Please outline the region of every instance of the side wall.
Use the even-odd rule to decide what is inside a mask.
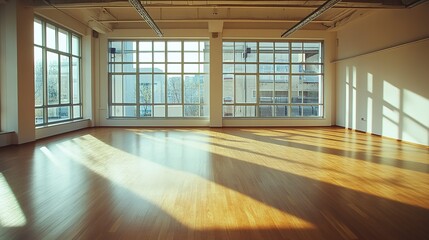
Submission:
[[[338,39],[337,82],[337,110],[336,123],[341,126],[419,144],[429,145],[429,26],[429,3],[424,3],[412,9],[402,10],[391,10],[381,11],[349,24],[337,34]]]

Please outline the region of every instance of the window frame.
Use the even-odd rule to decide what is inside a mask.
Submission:
[[[324,95],[325,81],[324,44],[323,40],[285,40],[225,39],[222,44],[222,119],[249,118],[273,119],[277,118],[281,119],[294,118],[303,119],[307,118],[314,119],[323,119],[325,112]],[[299,90],[301,102],[293,102],[293,81],[297,76],[303,79],[306,77],[317,77],[318,91],[317,102],[308,103],[304,102],[304,89]],[[237,102],[237,76],[256,76],[255,87],[252,91],[254,96],[254,102]],[[277,76],[287,76],[287,90],[286,102],[276,102],[277,96],[275,86]],[[305,62],[305,43],[314,43],[319,44],[318,53],[318,62]],[[265,103],[261,99],[264,91],[261,86],[263,76],[272,77],[272,93],[271,100]],[[276,61],[277,53],[282,51],[275,48],[277,44],[283,44],[287,45],[287,61]],[[293,67],[298,65],[307,66],[317,66],[320,72],[294,72]],[[294,62],[292,56],[294,51],[292,46],[295,43],[301,44],[301,52],[303,59],[299,62]],[[247,54],[254,54],[251,61],[237,59],[237,44],[244,44],[244,48],[241,52],[243,58],[247,59]],[[261,45],[271,45],[271,52],[265,55],[271,55],[271,59],[263,61],[260,56],[264,54],[261,50]],[[263,116],[261,108],[264,106],[271,107],[270,116]],[[277,107],[284,107],[285,115],[277,115]],[[312,106],[311,111],[312,115],[304,115],[304,109]],[[277,66],[283,66],[287,66],[288,70],[277,72]],[[237,108],[246,109],[241,115],[237,116]],[[230,80],[232,89],[225,86],[225,80]],[[247,66],[256,65],[255,69],[247,72]],[[295,108],[298,108],[299,116],[292,115]],[[264,67],[269,67],[272,71],[260,71]],[[248,113],[247,109],[254,108],[253,112]],[[313,114],[314,110],[313,106],[316,107],[317,114]],[[248,48],[249,45],[253,45],[255,49]],[[244,72],[240,65],[244,65]],[[229,88],[228,94],[224,91]],[[239,65],[239,69],[237,73],[237,65]],[[243,54],[246,54],[245,58]]]
[[[34,16],[33,25],[37,21],[41,26],[41,44],[36,43],[36,38],[33,42],[33,50],[35,53],[37,48],[41,51],[42,71],[41,104],[37,104],[38,101],[36,96],[38,89],[36,81],[36,66],[34,71],[34,78],[35,86],[34,90],[35,104],[35,127],[41,127],[54,124],[76,121],[75,120],[83,119],[82,78],[82,36],[74,31],[39,16]],[[57,58],[57,75],[56,79],[57,87],[57,103],[50,103],[48,93],[49,77],[47,68],[49,64],[47,59],[49,54],[54,54]],[[67,78],[68,84],[67,99],[62,99],[62,87],[63,75],[62,77],[63,66],[61,65],[62,59],[67,59],[68,63],[65,68],[68,72]],[[55,41],[55,48],[47,47],[47,35],[46,31],[47,25],[54,27]],[[60,32],[67,34],[67,51],[63,51],[60,47]],[[78,86],[75,88],[75,76],[74,71],[75,69],[73,64],[76,59],[78,61],[77,68],[78,72],[77,77]],[[68,108],[68,117],[61,120],[61,108]],[[58,120],[52,120],[48,113],[51,111],[58,111]],[[73,46],[73,40],[78,39],[78,53],[76,56]],[[38,118],[37,111],[42,111],[42,117]],[[36,58],[35,56],[33,63],[36,65]],[[68,100],[65,102],[61,101]]]
[[[210,43],[208,39],[121,39],[114,38],[107,41],[108,51],[107,67],[108,71],[108,118],[113,119],[157,119],[188,118],[204,119],[209,117],[209,86],[210,82],[209,67],[210,61],[209,57],[210,51]],[[114,76],[135,76],[135,88],[136,96],[133,96],[133,102],[126,102],[123,97],[125,95],[123,85],[122,88],[122,101],[115,102],[114,97]],[[136,46],[132,52],[134,61],[128,61],[123,58],[119,61],[112,60],[112,54],[117,51],[112,49],[114,43],[120,44],[122,57],[125,55],[124,48],[124,42],[131,42]],[[198,81],[198,102],[186,102],[186,81],[191,74],[193,79]],[[170,76],[175,76],[180,77],[180,93],[179,100],[173,101],[170,97],[169,86]],[[144,103],[141,99],[142,80],[145,76],[150,78],[150,101]],[[161,96],[155,94],[156,79],[158,76],[163,84],[163,90]],[[185,61],[186,53],[195,53],[199,58],[195,61]],[[186,50],[185,46],[186,42],[198,44],[198,50]],[[135,71],[127,73],[124,69],[124,64],[130,64],[135,66]],[[187,64],[198,65],[198,71],[185,71]],[[187,107],[196,109],[197,115],[187,116],[186,111]],[[180,50],[174,49],[169,51],[169,43],[176,43],[180,43]],[[169,107],[180,109],[180,114],[175,114],[169,113]],[[150,50],[144,49],[139,45],[147,43],[150,43]],[[125,107],[133,107],[131,116],[125,112]],[[169,57],[175,55],[180,60],[174,61],[169,61]],[[163,49],[158,51],[154,45],[162,43]],[[147,62],[142,57],[143,54],[150,54],[150,58]],[[116,72],[115,68],[115,64],[121,65],[122,70]],[[123,108],[119,114],[115,114],[115,107]],[[163,110],[163,115],[154,109],[158,107]],[[170,67],[180,67],[180,72],[178,69],[171,71]],[[161,56],[160,60],[156,60],[157,52]],[[162,98],[162,101],[155,101],[157,97]],[[141,109],[145,107],[149,107],[148,111]],[[144,68],[150,65],[150,70]],[[155,70],[159,68],[162,72]]]

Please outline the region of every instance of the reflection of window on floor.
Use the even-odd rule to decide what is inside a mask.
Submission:
[[[34,18],[34,57],[35,101],[35,120],[36,126],[57,122],[63,122],[82,118],[81,87],[81,49],[81,36],[39,18]]]
[[[168,41],[156,40],[109,40],[109,117],[120,118],[130,117],[132,118],[167,117],[208,117],[209,55],[208,41],[190,40],[185,41],[175,40]]]
[[[255,42],[225,41],[223,45],[223,117],[323,117],[323,79],[322,42]]]

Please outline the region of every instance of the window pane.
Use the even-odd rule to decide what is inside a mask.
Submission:
[[[292,103],[302,103],[302,99],[303,81],[303,77],[301,76],[292,76],[292,93],[291,91],[292,97]]]
[[[319,82],[319,76],[303,76],[303,102],[306,103],[319,103],[319,92],[321,92]]]
[[[201,80],[202,80],[199,75],[185,75],[184,86],[184,97],[185,103],[199,103],[200,101],[200,94],[203,93],[203,89],[201,89]]]
[[[44,109],[42,108],[36,108],[35,111],[35,124],[38,125],[43,124],[44,122]]]
[[[184,64],[184,73],[198,73],[199,71],[199,65],[197,64]]]
[[[181,103],[182,101],[182,80],[180,75],[168,75],[167,82],[167,93],[168,103]]]
[[[46,26],[46,45],[47,47],[52,49],[56,49],[56,30],[55,26],[52,25],[47,23]]]
[[[284,117],[288,116],[288,107],[285,105],[276,105],[275,108],[275,116],[278,117]]]
[[[69,57],[62,55],[60,56],[61,72],[61,93],[60,98],[61,104],[66,104],[70,103],[70,64]]]
[[[72,35],[72,54],[78,56],[80,56],[80,38],[74,35]]]
[[[123,90],[122,92],[123,86],[123,79],[122,81],[123,76],[121,75],[113,75],[112,78],[111,89],[112,93],[111,94],[113,103],[122,103],[123,101]]]
[[[182,111],[182,105],[169,105],[168,108],[168,117],[181,117],[183,116]]]
[[[302,43],[292,43],[292,62],[296,63],[303,62],[303,54]]]
[[[227,74],[223,76],[223,103],[226,104],[233,104],[234,102],[234,80],[233,75],[231,75]]]
[[[78,106],[73,106],[73,118],[80,118],[82,117],[81,110],[81,106],[77,105]]]
[[[123,62],[136,62],[136,42],[134,41],[124,41],[123,44]]]
[[[321,44],[320,42],[318,43],[304,43],[303,49],[304,51],[304,61],[308,63],[321,63]]]
[[[274,106],[272,105],[260,105],[259,108],[259,116],[262,117],[274,117]]]
[[[58,54],[50,52],[47,52],[47,90],[48,104],[52,105],[53,104],[59,104],[59,69],[58,58]]]
[[[167,67],[167,71],[170,73],[181,73],[182,69],[181,71],[181,64],[168,64]]]
[[[70,119],[70,107],[68,106],[64,107],[54,107],[48,108],[48,121],[49,123],[54,122],[62,121]]]
[[[233,117],[234,115],[234,107],[232,104],[231,106],[225,105],[227,106],[223,106],[223,117]]]
[[[65,52],[69,53],[69,35],[67,31],[60,29],[58,31],[58,38],[59,50]]]
[[[43,105],[43,97],[44,93],[43,86],[44,86],[43,81],[43,53],[42,48],[36,47],[34,47],[34,70],[35,90],[35,106],[39,106]]]
[[[198,51],[199,49],[199,45],[198,41],[185,41],[184,44],[184,51]]]
[[[136,117],[136,106],[124,106],[124,117]]]
[[[140,108],[140,117],[151,117],[153,112],[152,111],[152,105],[141,105]]]
[[[302,115],[302,107],[300,106],[291,106],[291,117],[301,117]]]
[[[255,106],[235,106],[235,117],[255,117],[256,115]]]
[[[168,52],[167,55],[167,61],[170,62],[181,62],[181,52]]]
[[[152,49],[152,41],[140,41],[139,44],[139,51],[150,51],[151,53]]]
[[[122,110],[124,110],[123,106],[112,106],[111,108],[110,115],[113,117],[123,117],[124,115],[124,111]]]
[[[140,89],[139,93],[140,97],[140,103],[149,104],[147,103],[152,103],[152,74],[143,74],[141,75],[140,76],[140,80],[139,85],[140,83]]]
[[[111,41],[109,45],[109,62],[122,62],[122,42],[120,41]],[[79,44],[75,43],[76,40],[74,35],[72,39],[73,44],[72,49],[73,47],[73,53],[74,55],[78,55],[78,46],[75,46]]]
[[[154,62],[164,62],[165,60],[165,52],[154,52]]]
[[[154,88],[153,92],[154,98],[154,103],[165,103],[165,74],[154,74]]]
[[[152,62],[152,52],[140,52],[139,55],[139,61],[142,62]]]
[[[167,42],[167,50],[170,51],[180,51],[182,50],[181,43],[180,41],[171,41]]]
[[[252,75],[247,75],[243,76],[237,75],[235,81],[236,81],[235,90],[236,102],[239,103],[256,103],[256,76]]]
[[[165,117],[165,111],[166,109],[164,105],[155,105],[154,108],[154,117]]]
[[[163,41],[154,41],[154,51],[165,51],[165,42]]]
[[[72,60],[72,72],[73,90],[72,88],[73,94],[73,103],[76,104],[81,103],[80,94],[80,59],[76,57],[73,57]]]
[[[123,93],[124,103],[136,103],[136,76],[134,75],[124,75],[123,78]]]
[[[259,102],[262,103],[273,103],[274,101],[274,76],[272,75],[260,75],[259,88]]]
[[[198,57],[199,59],[199,53],[197,52],[185,52],[184,55],[184,62],[197,62],[199,61]]]
[[[34,44],[41,45],[43,45],[43,39],[42,22],[40,20],[36,19],[34,21]]]
[[[303,106],[302,109],[304,118],[305,117],[312,117],[319,116],[319,107],[317,106]]]
[[[199,117],[200,115],[200,106],[198,105],[185,105],[184,112],[185,117]]]

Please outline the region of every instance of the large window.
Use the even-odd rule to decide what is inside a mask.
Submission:
[[[82,118],[81,85],[81,38],[77,34],[38,18],[34,19],[34,69],[35,91],[35,120],[36,126]]]
[[[159,40],[109,40],[109,117],[119,118],[186,117],[208,117],[209,75],[209,41],[187,40],[189,41],[171,40],[167,41]]]
[[[267,42],[223,41],[223,117],[251,117],[270,118],[277,117],[281,118],[288,117],[323,117],[323,77],[322,42]]]

